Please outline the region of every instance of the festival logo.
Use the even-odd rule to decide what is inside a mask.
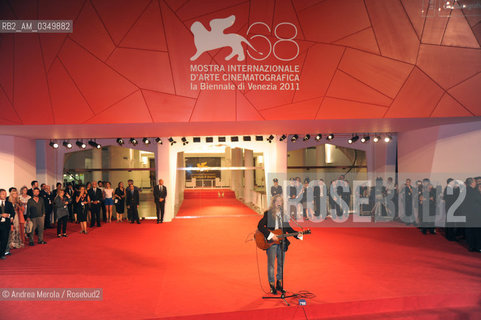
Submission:
[[[258,21],[251,23],[247,29],[245,36],[235,33],[225,33],[226,29],[232,27],[236,20],[235,14],[224,18],[216,18],[209,21],[210,32],[200,21],[196,21],[190,26],[196,51],[190,60],[194,62],[202,56],[210,51],[223,48],[230,48],[231,52],[225,57],[225,61],[229,61],[236,57],[239,63],[225,65],[221,63],[199,64],[191,63],[190,68],[191,90],[211,90],[272,91],[299,90],[300,72],[300,64],[291,63],[300,55],[299,43],[295,40],[298,34],[297,27],[291,22],[281,22],[271,28],[267,23]],[[247,56],[251,59],[246,65],[245,61]]]
[[[225,47],[230,47],[233,51],[224,59],[227,61],[237,55],[237,61],[244,61],[245,57],[244,50],[241,43],[246,43],[251,48],[257,51],[243,36],[233,33],[224,33],[224,30],[232,26],[235,21],[235,16],[233,15],[223,19],[212,19],[209,24],[211,31],[208,31],[203,24],[197,21],[192,24],[191,28],[190,28],[194,36],[194,41],[197,52],[189,59],[193,61],[197,60],[204,52]]]

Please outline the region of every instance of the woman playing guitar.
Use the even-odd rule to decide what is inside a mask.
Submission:
[[[268,260],[267,266],[268,272],[268,278],[271,291],[272,294],[276,294],[278,290],[282,293],[285,293],[283,286],[283,267],[285,259],[285,253],[289,244],[289,239],[280,235],[288,233],[294,233],[298,239],[303,240],[303,232],[296,232],[289,224],[289,217],[284,214],[283,207],[283,199],[281,195],[275,195],[272,199],[269,209],[265,212],[263,217],[258,224],[258,229],[267,241],[273,243],[266,249]],[[274,266],[277,257],[277,283],[275,283]]]

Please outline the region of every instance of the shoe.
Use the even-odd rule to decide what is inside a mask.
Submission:
[[[57,237],[60,238],[62,237],[61,234],[58,234]]]
[[[4,256],[3,254],[0,258],[1,260],[5,260],[6,258],[5,254]]]
[[[47,244],[47,242],[43,241],[39,241],[38,244]]]
[[[139,220],[138,222],[137,220],[137,224],[140,224]]]
[[[160,220],[157,220],[157,224],[161,223],[160,222]]]
[[[34,246],[34,242],[29,242],[29,246]]]
[[[67,234],[63,234],[62,237],[68,237],[68,235]]]
[[[273,285],[275,284],[270,283],[270,293],[275,295],[276,293],[277,295],[277,291],[275,286]]]
[[[287,293],[286,292],[283,288],[283,284],[282,280],[277,280],[276,287],[276,289],[282,293],[283,294]]]

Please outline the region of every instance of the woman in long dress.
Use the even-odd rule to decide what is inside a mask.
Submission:
[[[123,216],[125,209],[125,204],[126,190],[125,190],[123,182],[119,182],[114,194],[116,210],[117,214],[117,222],[122,222]]]
[[[20,248],[24,247],[24,242],[22,236],[21,230],[21,226],[24,226],[25,222],[24,215],[24,211],[25,209],[19,198],[17,189],[12,189],[9,196],[9,200],[12,204],[14,208],[15,212],[15,216],[13,222],[13,230],[11,230],[9,240],[9,248],[13,249]]]
[[[28,190],[29,189],[25,186],[23,186],[20,190],[20,192],[19,199],[22,204],[24,208],[24,214],[26,213],[27,205],[28,201],[31,197],[27,194]],[[23,217],[19,217],[20,231],[21,237],[23,241],[25,238],[25,214]]]

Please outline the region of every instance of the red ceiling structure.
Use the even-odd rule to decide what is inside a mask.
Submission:
[[[428,7],[429,1],[409,0],[255,0],[248,1],[231,0],[218,1],[210,0],[1,0],[0,19],[73,19],[73,34],[0,34],[0,125],[164,123],[283,120],[469,117],[481,116],[481,48],[481,8],[451,9]],[[299,90],[251,90],[247,88],[228,90],[202,90],[191,88],[191,66],[196,65],[299,65]],[[277,56],[286,57],[296,52],[296,43],[300,51],[294,60],[288,61],[279,60],[272,54],[263,61],[255,61],[248,55],[244,61],[224,60],[232,51],[225,47],[203,53],[195,62],[190,60],[196,51],[191,25],[197,20],[209,29],[211,19],[224,18],[235,15],[235,23],[224,32],[245,36],[254,47],[266,49],[261,42],[290,38],[296,29],[297,35],[290,41],[280,42],[275,48]],[[273,33],[278,26],[278,37]],[[263,22],[252,27],[253,22]],[[460,1],[469,5],[472,1]]]

